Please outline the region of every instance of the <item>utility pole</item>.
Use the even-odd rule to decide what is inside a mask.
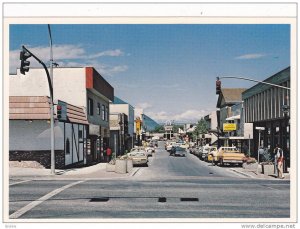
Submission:
[[[55,145],[54,126],[54,107],[53,98],[53,94],[52,94],[50,102],[50,112],[51,138],[51,174],[55,174]],[[53,87],[53,57],[52,42],[51,29],[49,23],[48,25],[49,38],[50,48],[50,80]]]

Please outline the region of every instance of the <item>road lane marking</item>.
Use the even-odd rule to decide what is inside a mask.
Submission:
[[[20,217],[24,214],[40,204],[56,195],[65,190],[71,187],[86,181],[87,180],[83,180],[81,181],[73,182],[73,183],[66,185],[51,192],[34,201],[30,203],[24,207],[18,210],[9,216],[10,219],[16,219]]]
[[[17,182],[9,184],[9,186],[17,185],[18,184],[25,183],[33,180],[25,180],[23,181]]]

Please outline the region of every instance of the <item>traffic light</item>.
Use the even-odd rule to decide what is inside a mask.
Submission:
[[[57,119],[61,119],[62,115],[62,106],[61,105],[57,105],[56,109],[57,107],[56,111],[57,113],[56,112],[57,116]]]
[[[21,74],[25,75],[25,72],[28,72],[29,70],[30,61],[28,61],[26,60],[32,56],[29,52],[28,52],[23,49],[20,53],[20,57],[21,63],[20,70]]]
[[[57,120],[62,121],[67,121],[67,104],[64,102],[59,100],[56,102],[55,100],[56,105],[55,106],[55,111]]]
[[[216,85],[216,94],[220,94],[221,92],[221,82],[217,76]]]

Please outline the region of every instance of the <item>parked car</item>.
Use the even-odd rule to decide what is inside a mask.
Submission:
[[[206,159],[210,148],[210,146],[208,145],[205,146],[204,147],[203,145],[202,150],[199,156],[200,160],[205,160],[205,157]]]
[[[150,153],[151,153],[151,157],[154,152],[155,154],[155,148],[152,146],[148,146],[144,148],[146,149],[145,150]]]
[[[174,156],[178,156],[185,157],[186,155],[186,149],[179,146],[175,147],[173,148],[175,148],[174,155]]]
[[[152,151],[150,150],[145,149],[147,148],[141,147],[137,147],[132,149],[131,149],[130,153],[133,152],[141,152],[145,153],[147,157],[152,156]]]
[[[195,154],[196,148],[196,146],[193,146],[189,148],[189,152],[192,154]]]
[[[202,152],[202,147],[201,146],[197,146],[195,152],[195,154],[194,155],[198,157],[200,157],[200,156]]]
[[[237,164],[242,165],[244,161],[245,155],[239,151],[236,147],[220,147],[217,152],[213,154],[213,164],[217,164],[217,163],[221,166],[223,166],[225,164]]]
[[[146,154],[144,153],[146,152],[140,151],[133,151],[135,152],[131,152],[127,154],[127,157],[133,161],[133,165],[143,165],[148,166],[148,158]]]

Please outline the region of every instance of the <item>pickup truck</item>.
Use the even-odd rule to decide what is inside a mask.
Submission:
[[[239,152],[239,150],[235,147],[220,147],[218,150],[213,152],[213,159],[212,163],[213,165],[218,163],[221,167],[222,166],[225,164],[237,164],[242,165],[244,161],[245,156],[244,154]]]

